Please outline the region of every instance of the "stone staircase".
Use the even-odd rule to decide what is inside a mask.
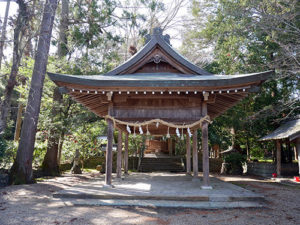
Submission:
[[[165,172],[184,172],[184,165],[181,157],[144,157],[141,162],[141,164],[139,170],[141,172],[156,172],[160,171]]]

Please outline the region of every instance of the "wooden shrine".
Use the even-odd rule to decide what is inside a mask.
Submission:
[[[106,184],[111,186],[112,170],[112,147],[113,129],[120,130],[118,138],[117,177],[121,177],[122,137],[122,131],[125,135],[125,174],[128,170],[128,134],[157,135],[164,135],[168,138],[172,135],[182,136],[187,135],[186,157],[187,173],[192,173],[191,165],[193,165],[193,179],[198,179],[198,160],[197,129],[202,128],[203,174],[203,181],[202,188],[207,189],[211,188],[209,180],[208,129],[209,122],[236,104],[251,92],[258,92],[259,86],[274,72],[268,71],[259,73],[242,75],[214,75],[198,67],[187,60],[171,47],[168,35],[163,35],[161,28],[155,28],[143,48],[127,61],[113,70],[103,75],[79,76],[48,73],[52,81],[77,101],[99,116],[106,118],[108,126],[108,141],[106,159]],[[191,147],[192,145],[193,164],[191,162]]]

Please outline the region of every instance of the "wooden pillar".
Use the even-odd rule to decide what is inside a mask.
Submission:
[[[128,133],[126,133],[125,136],[125,147],[124,162],[124,173],[127,174],[128,174]]]
[[[202,148],[203,152],[202,156],[203,166],[203,184],[202,189],[211,189],[209,177],[209,160],[208,141],[208,123],[207,121],[203,121],[201,128],[202,130]],[[206,101],[203,101],[202,106],[202,115],[203,117],[207,115],[207,105]]]
[[[172,139],[170,138],[168,138],[168,147],[169,155],[172,156]]]
[[[195,129],[193,133],[193,180],[198,180],[198,159],[197,142],[197,129]]]
[[[105,172],[106,170],[105,177],[105,181],[106,185],[111,185],[112,175],[112,156],[113,138],[113,121],[109,119],[107,119],[108,130],[107,131],[107,137],[108,143],[107,141],[106,158],[106,167]]]
[[[117,166],[116,168],[117,178],[121,178],[122,172],[122,132],[123,131],[119,130],[118,135],[118,141],[117,156]]]
[[[187,174],[191,174],[191,145],[190,138],[188,134],[186,134],[186,172]]]
[[[300,175],[300,138],[299,136],[296,140],[296,148],[298,156],[298,161],[299,173]]]
[[[276,140],[277,157],[276,159],[277,161],[277,176],[281,176],[281,144],[280,140]]]

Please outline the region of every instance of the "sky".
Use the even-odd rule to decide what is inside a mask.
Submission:
[[[187,17],[188,11],[187,6],[189,1],[188,0],[184,0],[184,1],[176,16],[172,21],[172,25],[163,33],[165,34],[169,34],[171,38],[170,37],[171,45],[176,49],[177,49],[181,46],[182,42],[182,35],[181,37],[183,27],[182,24],[181,20],[182,21]],[[13,0],[11,0],[9,12],[9,16],[13,16],[17,14],[18,6]],[[0,16],[2,23],[5,15],[6,4],[5,0],[0,0]],[[164,0],[167,12],[173,7],[176,2],[181,1],[179,0]],[[11,58],[12,56],[12,47],[6,44],[6,48],[4,53],[7,58]],[[51,54],[57,51],[54,47],[50,48],[50,52]],[[11,27],[8,26],[8,28],[7,33],[12,32]],[[163,19],[165,17],[159,15],[158,14],[159,19]],[[116,13],[121,15],[122,10],[119,10],[120,14],[117,10]],[[141,9],[140,13],[143,13],[143,9]],[[125,2],[127,0],[120,0]]]
[[[0,16],[2,21],[5,14],[6,4],[8,3],[4,2],[6,0],[0,0]],[[10,6],[9,16],[13,16],[12,15],[16,14],[18,7],[18,5],[16,3],[11,1]]]
[[[171,37],[171,44],[174,46],[172,47],[178,48],[181,44],[182,40],[181,39],[181,29],[177,27],[178,28],[172,27],[174,28],[171,28],[166,31]],[[176,16],[175,20],[180,20],[186,16],[188,14],[187,9],[187,2],[189,1],[186,1],[183,5],[178,12],[177,16]],[[11,1],[10,5],[9,16],[12,16],[16,14],[17,12],[18,6],[15,2]],[[6,5],[7,3],[5,2],[3,2],[7,0],[0,0],[0,15],[2,22],[4,17]],[[167,10],[174,2],[174,0],[165,0],[164,3],[165,3],[167,7],[166,6]]]

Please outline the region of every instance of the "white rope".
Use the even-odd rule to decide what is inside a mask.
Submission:
[[[129,122],[123,121],[116,119],[111,116],[110,117],[109,115],[105,116],[106,121],[108,118],[114,122],[114,125],[119,124],[123,125],[130,126],[134,127],[134,134],[135,132],[135,127],[139,127],[144,126],[155,123],[158,128],[157,124],[161,123],[162,124],[166,126],[174,128],[183,129],[192,128],[197,126],[201,127],[202,123],[205,122],[211,123],[210,117],[208,115],[193,123],[189,124],[180,125],[169,122],[159,119],[153,119],[148,121],[140,122]],[[180,131],[179,133],[179,138],[180,136]]]

